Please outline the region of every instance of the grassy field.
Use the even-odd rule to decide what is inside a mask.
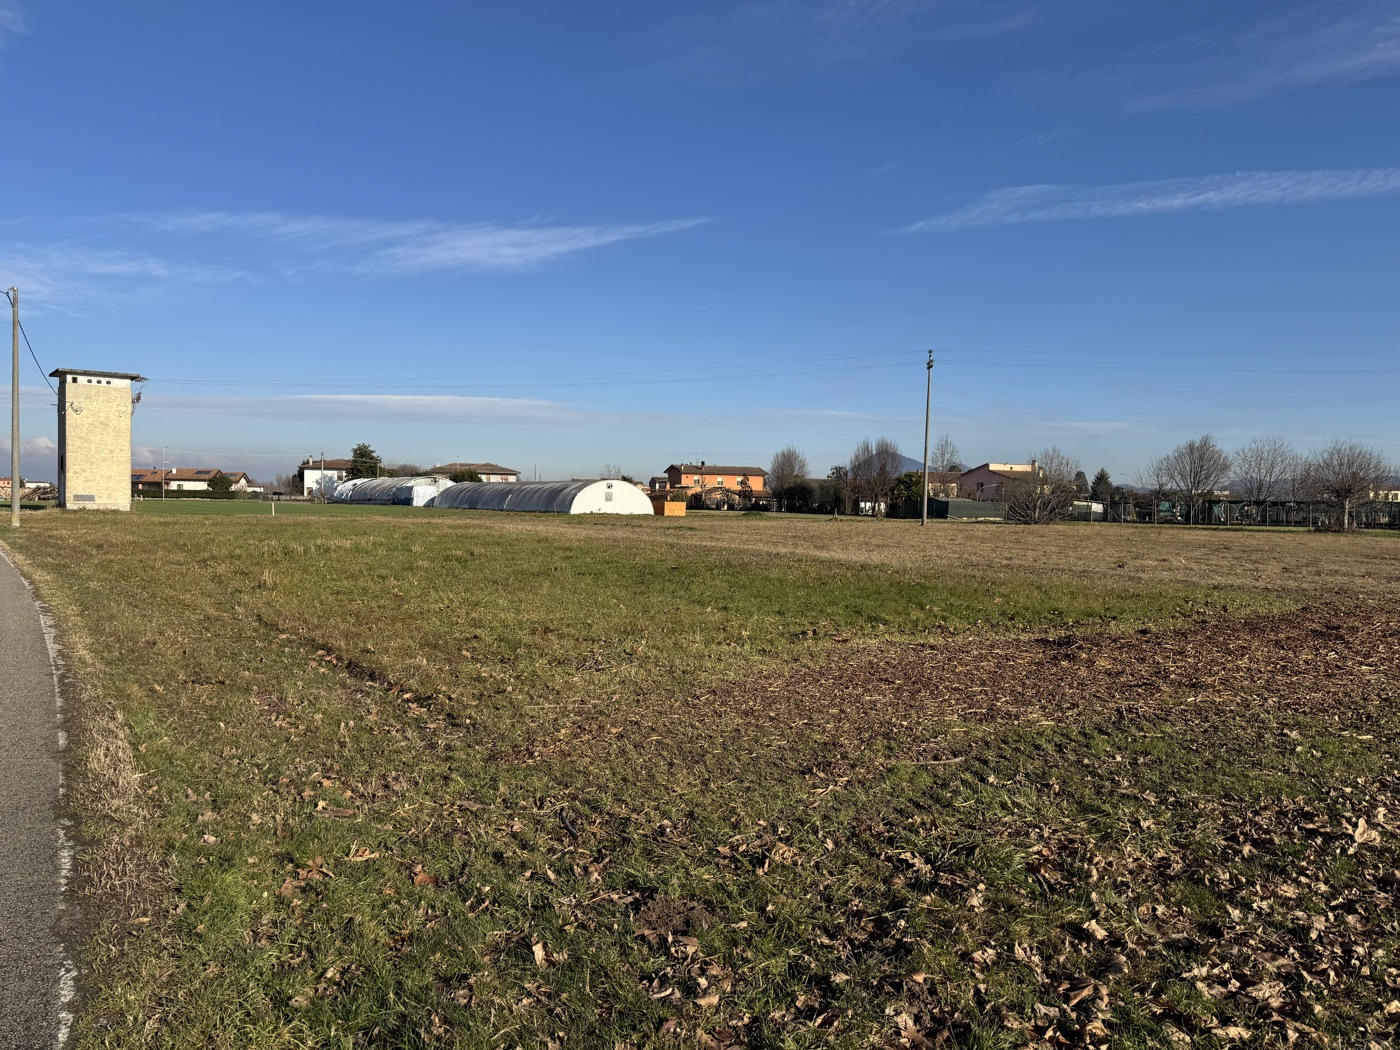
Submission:
[[[3,540],[61,617],[78,689],[73,804],[82,826],[93,926],[82,1047],[1023,1046],[1388,1045],[1400,1020],[1396,750],[1400,737],[1400,537],[1111,526],[1015,527],[728,515],[616,520],[289,505],[146,502],[130,515],[33,514]]]

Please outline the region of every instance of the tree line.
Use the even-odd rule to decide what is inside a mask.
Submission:
[[[1400,486],[1400,466],[1389,463],[1379,450],[1355,439],[1336,439],[1306,454],[1295,449],[1282,437],[1259,437],[1229,453],[1206,434],[1183,443],[1148,465],[1139,478],[1139,488],[1153,497],[1174,499],[1190,508],[1193,521],[1199,518],[1201,505],[1228,492],[1228,499],[1252,502],[1279,501],[1322,502],[1337,511],[1336,528],[1347,529],[1357,526],[1357,512]]]
[[[768,488],[776,509],[792,512],[886,515],[898,515],[910,499],[917,500],[922,484],[922,473],[904,470],[905,457],[894,439],[883,437],[858,441],[847,462],[831,466],[824,478],[812,478],[808,458],[793,444],[776,452],[769,465]],[[950,436],[944,433],[930,452],[931,476],[961,473],[960,452]]]
[[[1400,487],[1400,469],[1375,448],[1353,439],[1337,439],[1304,454],[1279,437],[1259,437],[1227,452],[1209,433],[1185,442],[1147,464],[1132,488],[1114,484],[1108,470],[1100,467],[1090,482],[1076,459],[1055,446],[1047,446],[1029,457],[1036,467],[1024,477],[1007,477],[998,486],[995,499],[1004,504],[1007,521],[1035,525],[1069,518],[1077,501],[1090,500],[1108,504],[1177,502],[1188,508],[1188,521],[1200,521],[1203,504],[1217,499],[1256,503],[1282,500],[1321,503],[1333,508],[1332,528],[1356,528],[1359,511]],[[916,508],[923,485],[922,472],[903,470],[904,457],[892,438],[858,441],[847,462],[831,467],[824,478],[812,478],[808,458],[793,444],[778,451],[771,460],[768,482],[775,509],[782,511],[898,516],[912,503]],[[935,492],[952,490],[964,468],[957,445],[949,434],[942,434],[929,452],[929,488]]]

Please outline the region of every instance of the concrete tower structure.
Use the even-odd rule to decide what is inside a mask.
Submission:
[[[130,510],[131,499],[131,422],[133,409],[132,382],[145,382],[145,378],[136,374],[59,368],[49,374],[58,381],[58,503],[64,509]]]

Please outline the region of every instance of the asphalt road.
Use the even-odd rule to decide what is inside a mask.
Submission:
[[[60,713],[54,671],[38,608],[21,577],[11,564],[0,555],[0,1050],[47,1050],[63,1044],[72,972],[59,930],[62,900],[60,805],[61,776]]]

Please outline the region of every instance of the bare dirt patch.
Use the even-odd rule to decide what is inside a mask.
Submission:
[[[663,936],[681,934],[690,934],[713,925],[720,919],[711,909],[699,902],[662,896],[652,899],[637,912],[636,922],[640,930]]]
[[[1254,719],[1259,711],[1334,716],[1361,734],[1387,715],[1400,673],[1400,619],[1324,608],[1168,629],[1144,629],[1129,635],[1106,633],[1053,637],[1029,637],[924,646],[868,646],[819,671],[801,670],[771,680],[746,682],[701,701],[714,714],[738,715],[752,723],[781,723],[828,735],[850,746],[906,729],[921,737],[926,729],[956,722],[1002,726],[1018,723],[1079,724],[1087,718],[1148,719],[1176,726]],[[911,750],[910,759],[930,757]]]

